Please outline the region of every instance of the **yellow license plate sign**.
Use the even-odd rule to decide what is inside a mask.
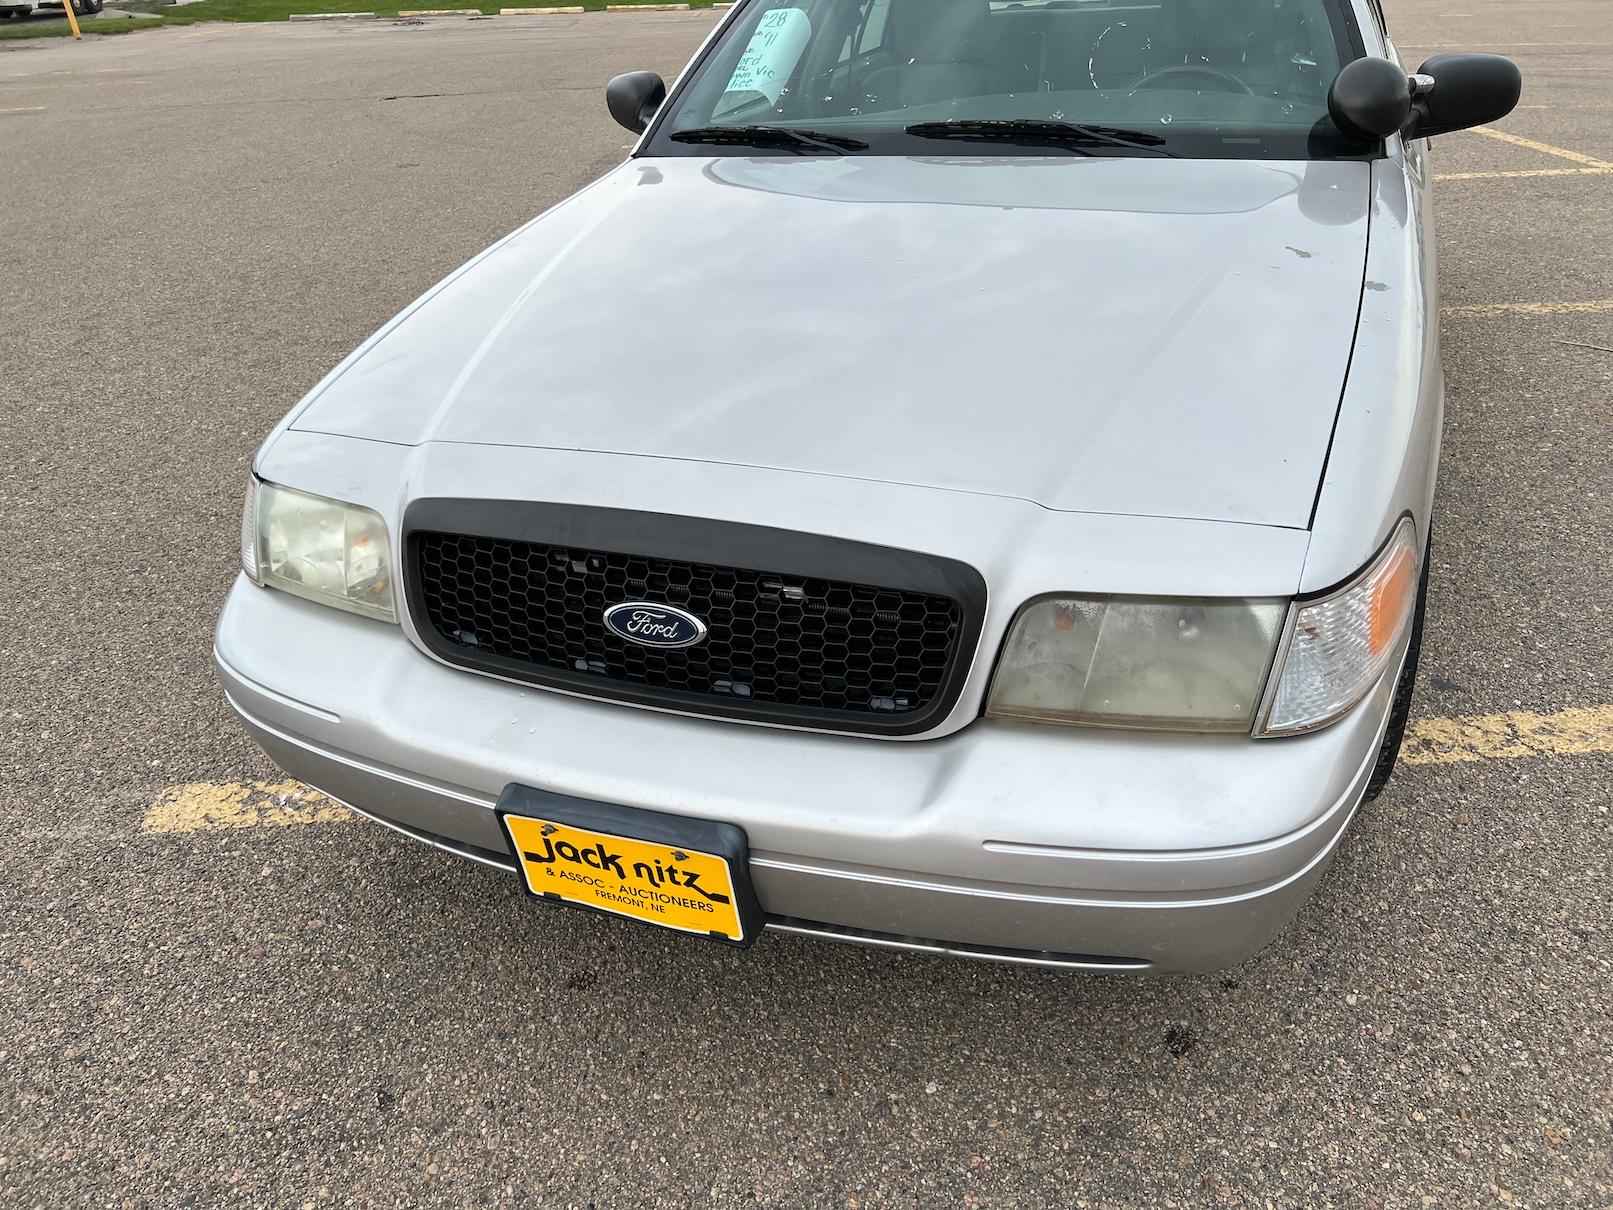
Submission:
[[[744,944],[756,927],[754,903],[741,860],[736,872],[731,845],[723,845],[730,853],[704,851],[689,843],[679,843],[675,833],[683,831],[693,840],[727,839],[720,832],[707,837],[702,830],[726,829],[743,840],[737,828],[599,804],[588,804],[587,817],[618,812],[629,830],[636,817],[658,836],[653,839],[590,827],[558,817],[560,810],[540,815],[501,813],[528,890],[534,895],[597,909],[665,927]]]

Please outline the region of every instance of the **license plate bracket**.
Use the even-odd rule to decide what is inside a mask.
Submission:
[[[749,878],[748,840],[743,829],[734,824],[573,797],[513,783],[505,787],[496,806],[497,817],[509,841],[528,896],[627,918],[742,948],[751,944],[763,926],[763,916]]]

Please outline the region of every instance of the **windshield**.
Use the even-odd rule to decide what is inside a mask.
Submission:
[[[647,151],[657,155],[901,154],[906,155],[1125,155],[1305,159],[1364,154],[1341,136],[1327,115],[1327,90],[1342,65],[1362,52],[1345,0],[753,0],[701,59],[660,120]],[[777,133],[777,127],[806,133],[816,141]]]

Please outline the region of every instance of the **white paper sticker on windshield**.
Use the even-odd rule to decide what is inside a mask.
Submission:
[[[751,38],[727,86],[726,93],[755,92],[764,95],[770,103],[776,103],[810,36],[811,24],[805,11],[798,8],[777,8],[765,14]]]

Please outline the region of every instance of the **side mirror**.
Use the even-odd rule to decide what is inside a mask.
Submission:
[[[1368,57],[1352,61],[1342,68],[1329,90],[1327,107],[1335,123],[1347,136],[1372,141],[1384,139],[1402,129],[1412,112],[1412,83],[1401,68],[1387,59]]]
[[[611,116],[622,126],[635,133],[643,132],[666,97],[666,86],[658,73],[641,71],[619,75],[609,81],[606,90],[606,103]]]
[[[1413,79],[1415,94],[1407,136],[1423,138],[1493,122],[1511,112],[1519,100],[1522,85],[1521,72],[1513,61],[1501,55],[1482,53],[1445,53],[1428,58]]]

